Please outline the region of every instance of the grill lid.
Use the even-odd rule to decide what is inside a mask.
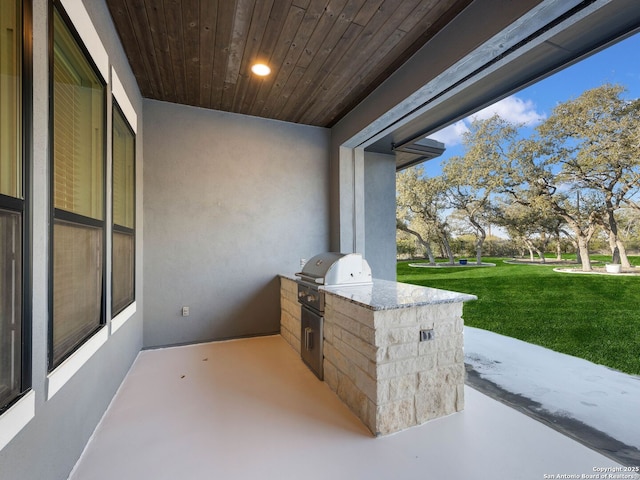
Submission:
[[[318,284],[327,285],[358,284],[370,284],[372,280],[371,270],[367,262],[361,254],[355,253],[343,254],[345,253],[327,252],[315,256],[308,260],[304,266],[302,272],[296,273],[302,280]]]

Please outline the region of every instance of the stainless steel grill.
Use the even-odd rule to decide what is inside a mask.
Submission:
[[[303,281],[319,285],[371,284],[372,280],[370,267],[360,254],[354,253],[347,254],[330,252],[317,255],[310,259],[304,266],[302,271],[296,274]]]
[[[320,286],[353,285],[364,285],[372,283],[372,276],[370,267],[362,255],[354,253],[348,254],[329,252],[315,256],[307,261],[301,272],[295,274],[299,277],[298,284],[298,301],[302,305],[301,314],[301,356],[303,360],[316,375],[319,379],[323,380],[323,319],[325,299],[325,295]]]

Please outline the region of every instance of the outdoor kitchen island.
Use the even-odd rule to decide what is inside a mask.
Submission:
[[[324,324],[323,328],[324,380],[345,404],[358,416],[374,435],[384,435],[418,425],[435,418],[461,411],[464,407],[464,370],[462,308],[464,302],[477,299],[471,295],[389,281],[374,279],[370,285],[343,285],[320,287],[325,295]],[[300,309],[296,302],[297,289],[294,277],[282,275],[281,280],[281,330],[283,337],[300,352]]]

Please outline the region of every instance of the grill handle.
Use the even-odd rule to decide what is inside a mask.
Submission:
[[[304,331],[304,341],[305,349],[310,351],[313,347],[313,332],[312,328],[308,327],[306,327]]]
[[[321,285],[324,284],[324,277],[322,276],[314,276],[305,274],[301,272],[299,272],[294,274],[294,275],[298,277],[302,280],[313,284],[317,284]]]

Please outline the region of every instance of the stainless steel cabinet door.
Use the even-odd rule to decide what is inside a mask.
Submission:
[[[303,307],[301,310],[301,355],[302,359],[316,375],[321,381],[323,377],[323,317],[317,313],[307,308]]]

